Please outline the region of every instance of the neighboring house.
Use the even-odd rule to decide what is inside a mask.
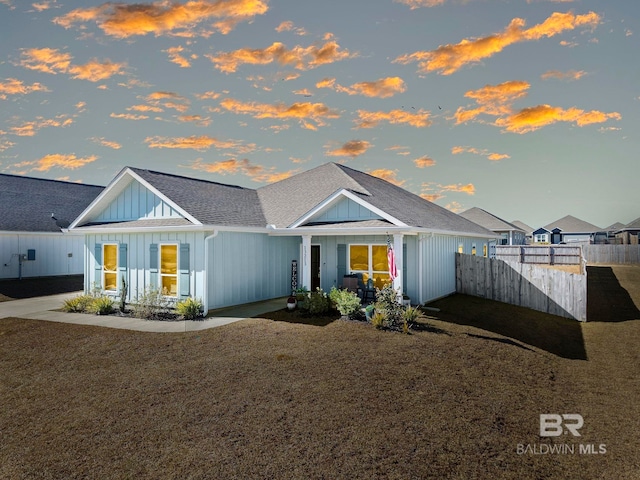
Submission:
[[[104,187],[14,175],[0,174],[0,279],[82,274],[84,270],[84,237],[75,237],[62,231],[98,196]]]
[[[297,262],[298,286],[328,290],[333,286],[341,286],[345,274],[360,273],[380,287],[389,280],[387,261],[387,241],[394,247],[398,274],[393,286],[409,295],[414,303],[435,299],[456,292],[455,251],[487,253],[490,242],[495,241],[495,233],[386,181],[336,163],[328,163],[257,190],[135,168],[124,168],[96,199],[70,226],[71,232],[84,233],[86,251],[85,286],[87,290],[97,287],[115,296],[119,294],[123,279],[127,280],[129,300],[149,288],[162,288],[168,296],[176,298],[196,297],[202,300],[206,310],[289,295],[292,288],[292,262]]]
[[[616,237],[621,239],[622,244],[638,244],[640,237],[640,217],[619,229],[615,233]]]
[[[514,225],[520,229],[525,232],[525,244],[531,244],[533,240],[533,228],[523,222],[518,220],[513,220],[515,221],[509,222]]]
[[[478,207],[474,207],[458,214],[459,215],[495,233],[499,236],[498,245],[525,245],[525,231],[517,226],[502,219]]]
[[[572,216],[568,215],[560,219],[534,231],[533,238],[533,243],[548,243],[552,244],[569,243],[589,243],[591,237],[594,233],[602,231],[601,228]]]

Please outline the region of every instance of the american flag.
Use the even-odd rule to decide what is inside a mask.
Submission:
[[[395,258],[395,254],[392,246],[390,240],[388,240],[387,245],[387,257],[388,261],[389,273],[392,283],[398,275],[397,270]]]

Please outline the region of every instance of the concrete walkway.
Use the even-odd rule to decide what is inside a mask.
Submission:
[[[72,292],[63,294],[10,301],[6,302],[0,302],[0,319],[10,317],[106,327],[149,332],[176,332],[199,331],[228,324],[280,309],[286,305],[286,298],[281,298],[210,311],[206,319],[190,321],[155,321],[124,317],[95,315],[54,311],[61,308],[65,300],[79,295],[83,292]]]

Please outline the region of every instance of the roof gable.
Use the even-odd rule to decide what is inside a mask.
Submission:
[[[525,233],[521,228],[498,217],[490,213],[483,209],[477,207],[473,207],[459,214],[459,215],[492,231],[518,231]]]
[[[51,232],[60,232],[62,228],[67,226],[103,191],[104,187],[91,185],[15,175],[0,174],[0,231]]]
[[[560,229],[564,233],[591,233],[597,231],[602,231],[602,229],[592,224],[577,218],[570,215],[564,217],[543,227],[550,231],[556,228]]]

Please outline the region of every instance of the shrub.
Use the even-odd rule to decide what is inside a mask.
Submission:
[[[149,287],[141,294],[136,297],[136,302],[133,307],[133,315],[136,317],[146,319],[157,319],[170,310],[171,306],[171,301],[162,294],[161,290]]]
[[[378,329],[381,329],[385,327],[387,322],[387,318],[386,318],[385,314],[379,311],[376,311],[371,318],[371,322],[374,327]]]
[[[114,301],[110,297],[106,296],[102,296],[94,299],[91,305],[91,311],[98,315],[108,315],[114,312]]]
[[[192,320],[197,318],[201,316],[203,306],[200,301],[192,298],[188,298],[182,301],[181,301],[176,304],[176,311],[180,317],[186,320]]]
[[[404,308],[398,300],[398,292],[389,284],[380,289],[377,290],[376,294],[375,311],[381,313],[385,316],[388,326],[393,327],[400,327],[404,321]]]
[[[333,287],[329,293],[329,298],[341,315],[345,316],[349,316],[355,313],[360,308],[361,301],[355,292],[351,292],[345,289],[338,289]]]
[[[410,324],[415,322],[419,316],[421,312],[420,311],[417,307],[407,307],[403,313],[403,317],[404,321]]]
[[[91,306],[95,299],[95,297],[91,295],[80,295],[64,301],[62,309],[66,312],[79,313],[83,313],[89,311]]]
[[[322,289],[318,287],[315,291],[308,294],[306,299],[300,307],[302,309],[307,310],[310,315],[322,315],[328,312],[330,307],[330,300],[327,295]]]

